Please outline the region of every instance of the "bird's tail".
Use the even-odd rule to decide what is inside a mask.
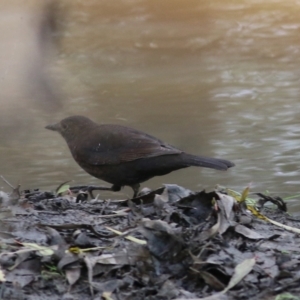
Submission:
[[[184,162],[188,166],[197,166],[215,169],[218,170],[226,170],[229,168],[234,166],[234,163],[230,162],[231,161],[215,158],[206,157],[202,156],[198,156],[185,153],[181,153],[183,154],[181,156]]]

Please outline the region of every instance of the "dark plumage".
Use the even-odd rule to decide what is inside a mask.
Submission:
[[[130,186],[134,191],[134,196],[136,196],[139,189],[140,183],[145,181],[153,177],[167,174],[175,170],[192,166],[197,166],[221,170],[226,170],[235,165],[231,162],[226,160],[188,154],[152,136],[140,131],[127,127],[119,125],[107,124],[100,125],[83,116],[72,116],[62,120],[57,124],[45,126],[46,128],[60,133],[66,141],[75,161],[89,174],[112,184],[112,190],[116,191],[120,190],[122,186]]]

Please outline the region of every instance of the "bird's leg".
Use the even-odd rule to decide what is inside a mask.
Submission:
[[[75,193],[81,191],[79,190],[86,191],[87,191],[92,199],[94,199],[94,196],[92,192],[96,190],[103,190],[117,192],[121,190],[121,186],[119,185],[112,185],[111,187],[95,186],[89,185],[91,186],[76,186],[70,187],[70,190]],[[137,197],[138,191],[139,193],[140,184],[130,185],[134,192],[133,198]]]
[[[92,198],[94,198],[92,192],[92,191],[97,190],[107,190],[111,191],[116,192],[121,190],[121,186],[115,185],[110,186],[112,187],[102,187],[88,186],[88,189],[87,190]]]
[[[139,191],[140,185],[141,184],[135,184],[130,186],[133,190],[134,191],[133,198],[136,198]]]
[[[109,189],[112,191],[117,192],[121,190],[121,186],[117,185],[111,185],[113,186]]]
[[[98,186],[87,186],[87,191],[89,194],[92,200],[93,199],[95,198],[93,194],[93,191],[96,190],[103,190],[101,191],[110,190],[112,189],[108,187]]]
[[[89,185],[91,186],[78,186],[70,187],[70,190],[73,192],[79,192],[80,190],[85,191],[87,191],[91,198],[93,199],[95,198],[92,192],[96,190],[100,190],[105,191],[105,190],[110,191],[118,191],[122,188],[119,186],[114,186],[114,185],[111,187],[95,186]]]

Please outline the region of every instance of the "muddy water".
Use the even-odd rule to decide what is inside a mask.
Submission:
[[[191,168],[153,179],[143,184],[154,188],[164,183],[176,183],[195,190],[212,188],[217,183],[241,190],[251,182],[252,190],[285,196],[299,193],[300,177],[299,168],[300,130],[299,123],[300,101],[300,1],[201,1],[162,1],[144,0],[110,1],[68,1],[57,4],[51,15],[54,22],[50,35],[55,49],[51,58],[47,58],[41,74],[37,65],[27,83],[11,89],[6,88],[16,81],[28,80],[27,65],[21,64],[15,67],[14,61],[21,56],[27,62],[29,55],[34,62],[37,54],[32,57],[32,51],[24,55],[22,45],[18,46],[19,51],[6,51],[5,66],[1,72],[1,134],[0,159],[1,173],[13,183],[20,182],[24,188],[39,187],[53,189],[62,181],[73,180],[72,184],[86,183],[99,184],[99,181],[87,175],[74,163],[62,138],[42,128],[47,124],[73,114],[83,114],[101,123],[117,123],[143,130],[191,153],[220,157],[234,161],[237,166],[228,172]],[[28,20],[23,16],[22,32],[23,46],[35,39],[24,34],[24,27],[35,28],[31,20],[36,20],[39,10],[34,2],[25,12],[18,7],[10,8],[9,12],[12,20],[21,14],[29,15]],[[46,78],[41,82],[52,81],[43,92],[49,96],[41,101],[42,88],[37,97],[36,88],[32,87],[42,75]],[[7,33],[1,24],[5,42],[1,47],[10,50],[14,43],[12,37],[19,30]],[[300,212],[299,199],[290,203],[292,210]],[[44,41],[34,46],[41,57],[46,52],[40,48]],[[125,189],[122,194],[131,195],[131,190]],[[49,91],[49,85],[54,90],[55,98]]]

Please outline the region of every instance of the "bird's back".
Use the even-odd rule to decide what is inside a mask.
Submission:
[[[72,141],[70,148],[75,159],[81,159],[92,165],[113,165],[136,160],[141,159],[165,155],[179,154],[183,152],[174,147],[150,135],[132,128],[113,124],[102,124],[86,130],[78,139],[78,141]],[[76,142],[76,146],[72,145]]]

